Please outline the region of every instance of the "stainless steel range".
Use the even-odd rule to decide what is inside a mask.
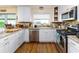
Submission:
[[[60,52],[65,53],[69,52],[68,51],[68,41],[67,36],[70,35],[76,35],[76,31],[77,30],[73,29],[68,28],[67,30],[57,30],[57,38],[58,36],[56,43],[57,41],[57,46],[60,48],[58,48]]]

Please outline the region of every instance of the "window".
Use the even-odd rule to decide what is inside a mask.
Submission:
[[[0,28],[6,27],[5,26],[5,24],[9,24],[16,25],[16,13],[2,13],[4,14],[0,14]]]
[[[0,19],[0,28],[4,28],[5,26],[5,21],[2,19]]]
[[[51,20],[50,14],[34,14],[33,16],[34,22],[33,20],[33,24],[40,25],[50,25],[50,18]]]
[[[4,28],[5,26],[5,15],[4,14],[0,14],[0,28]]]
[[[17,25],[16,24],[16,14],[7,14],[7,24]]]

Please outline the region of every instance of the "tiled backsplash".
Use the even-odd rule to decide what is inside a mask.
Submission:
[[[65,21],[61,23],[51,23],[52,27],[57,28],[64,28],[66,24],[67,25],[74,25],[79,24],[79,21],[75,20],[70,20],[72,21]]]
[[[75,20],[76,21],[67,21],[64,23],[68,23],[70,25],[74,25],[79,24],[79,21]]]

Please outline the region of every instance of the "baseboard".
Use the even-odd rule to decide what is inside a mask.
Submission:
[[[26,43],[50,43],[51,45],[51,43],[55,44],[55,42],[23,42]]]

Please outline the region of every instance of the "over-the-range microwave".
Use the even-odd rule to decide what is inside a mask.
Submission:
[[[66,12],[62,14],[62,19],[65,20],[76,20],[77,18],[77,6],[74,7],[70,9],[72,10]]]

